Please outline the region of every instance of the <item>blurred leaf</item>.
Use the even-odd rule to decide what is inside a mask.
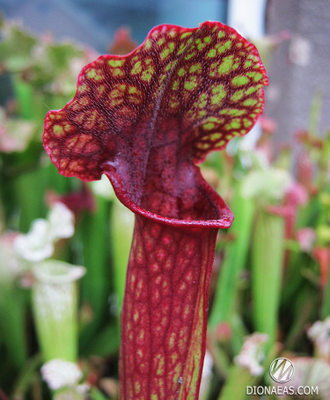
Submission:
[[[237,299],[237,285],[240,273],[245,266],[247,254],[251,238],[251,231],[255,207],[251,200],[243,198],[241,194],[241,183],[237,182],[234,189],[233,204],[230,205],[235,217],[232,227],[228,231],[234,237],[233,241],[226,244],[224,257],[219,274],[215,293],[215,297],[211,311],[208,326],[211,329],[215,328],[219,323],[225,321],[230,323],[235,303]]]
[[[93,338],[88,344],[88,347],[86,347],[86,353],[92,355],[97,355],[102,357],[106,357],[112,355],[117,354],[119,350],[120,340],[117,330],[117,326],[109,324],[104,328],[96,335]]]
[[[28,33],[23,29],[16,25],[12,24],[6,22],[1,30],[2,35],[2,39],[0,42],[0,62],[4,65],[6,69],[13,72],[22,70],[28,66],[31,60],[31,52],[33,48],[37,43],[37,39]]]

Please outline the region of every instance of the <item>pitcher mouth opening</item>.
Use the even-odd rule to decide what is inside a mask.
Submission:
[[[86,269],[82,266],[77,266],[68,264],[68,263],[56,260],[46,260],[36,264],[34,270],[34,274],[37,280],[44,283],[55,284],[68,284],[77,280],[86,274]]]
[[[110,174],[105,174],[112,184],[115,192],[119,200],[134,213],[158,222],[178,227],[215,228],[220,228],[225,229],[230,227],[233,221],[234,217],[230,209],[223,199],[218,194],[203,178],[199,172],[198,185],[201,195],[198,203],[189,208],[183,208],[176,216],[155,212],[156,210],[144,208],[145,203],[142,198],[140,202],[133,201],[131,196],[125,189],[122,181],[120,175],[114,172]],[[182,199],[178,204],[182,203]]]

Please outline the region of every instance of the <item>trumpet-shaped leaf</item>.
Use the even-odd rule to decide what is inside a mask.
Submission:
[[[216,22],[206,22],[194,30],[170,25],[158,26],[151,31],[142,45],[127,56],[103,56],[83,69],[78,79],[77,93],[72,101],[61,110],[48,112],[45,122],[44,145],[53,162],[64,176],[75,176],[87,181],[99,179],[103,173],[108,176],[120,201],[136,214],[135,230],[129,263],[122,317],[122,336],[120,365],[121,399],[197,399],[205,350],[205,343],[209,280],[213,262],[215,241],[217,229],[230,227],[233,217],[228,207],[213,189],[204,181],[196,164],[202,162],[210,151],[223,149],[232,137],[246,134],[253,126],[264,105],[263,86],[268,84],[266,74],[256,49],[234,30]]]

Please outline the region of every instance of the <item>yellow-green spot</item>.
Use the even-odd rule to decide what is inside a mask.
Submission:
[[[245,106],[252,106],[256,104],[257,102],[257,100],[255,99],[246,99],[243,104]]]
[[[156,374],[160,376],[164,375],[164,358],[162,358],[164,357],[160,358],[157,371]]]
[[[174,51],[175,46],[173,42],[172,42],[168,44],[166,48],[162,51],[160,55],[162,59],[162,60],[166,58],[167,56],[168,58],[168,55]]]
[[[141,389],[141,386],[139,382],[137,381],[135,381],[134,384],[134,389],[136,394],[139,394]]]
[[[198,50],[201,51],[208,45],[205,43],[199,43],[197,46]]]
[[[252,65],[252,61],[248,60],[249,61],[245,61],[244,67],[247,68],[251,67]]]
[[[87,74],[88,78],[94,78],[96,76],[96,72],[95,69],[91,69]]]
[[[207,45],[207,43],[206,43],[204,38],[204,43],[200,40],[202,39],[197,39],[195,42],[195,43],[197,46],[198,50],[200,50],[200,51],[204,49]]]
[[[231,98],[232,101],[236,101],[235,102],[240,100],[244,95],[244,90],[240,90],[236,92],[235,92]]]
[[[172,61],[168,63],[165,67],[165,71],[168,72],[171,68],[172,70],[172,68],[175,63],[175,61]]]
[[[203,128],[206,130],[210,130],[214,129],[215,126],[214,123],[209,122],[209,123],[203,125]]]
[[[213,95],[211,101],[212,105],[215,105],[221,102],[221,100],[225,97],[227,93],[223,85],[221,84],[220,84],[215,87],[214,87],[212,91]]]
[[[232,79],[231,83],[235,86],[241,86],[247,84],[249,81],[248,77],[243,75],[241,76],[237,76]]]
[[[172,333],[169,340],[169,347],[172,348],[174,347],[175,343],[176,334],[174,333]]]
[[[200,63],[195,63],[197,64],[192,65],[190,68],[189,72],[192,73],[196,72],[201,73],[202,71],[202,67]]]
[[[252,124],[252,122],[248,119],[244,118],[246,119],[243,119],[243,124],[245,128],[247,128],[251,126]]]
[[[184,88],[187,90],[194,90],[198,85],[197,78],[195,76],[191,76],[188,80],[186,80],[184,84]]]
[[[184,43],[183,42],[180,46],[179,51],[178,49],[177,55],[179,55],[186,49],[187,45]]]
[[[223,38],[225,36],[225,32],[223,31],[219,31],[218,36],[218,38]]]
[[[156,394],[152,394],[151,396],[151,400],[158,400],[158,395]]]
[[[176,36],[176,31],[177,30],[173,29],[169,32],[169,36],[173,38]]]
[[[195,51],[189,54],[185,57],[185,60],[188,60],[195,56],[196,56],[196,52]]]
[[[131,74],[134,75],[140,73],[142,70],[141,61],[137,61],[131,71]]]
[[[119,67],[123,66],[123,65],[125,62],[125,60],[121,59],[111,59],[113,60],[109,60],[108,64],[112,67]]]
[[[135,104],[140,104],[141,100],[140,98],[132,97],[134,96],[129,96],[129,98],[130,102],[131,102]]]
[[[210,74],[208,74],[212,77],[213,77],[217,75],[217,72],[216,71],[218,67],[218,63],[216,62],[214,63],[212,63],[210,67]]]
[[[84,84],[79,85],[78,90],[79,92],[83,92],[87,90],[87,86],[85,82]]]
[[[64,128],[66,132],[67,131],[70,131],[72,128],[73,127],[69,124],[65,124]]]
[[[145,49],[147,50],[151,49],[152,45],[152,43],[150,39],[147,39],[144,45]]]
[[[214,122],[218,123],[219,121],[220,120],[216,117],[209,117],[208,119],[207,117],[207,122]]]
[[[219,54],[221,54],[231,47],[232,43],[229,39],[228,41],[227,41],[223,44],[218,44],[215,46],[217,49]]]
[[[228,114],[229,115],[236,116],[240,116],[245,114],[246,112],[246,110],[242,109],[243,110],[235,109],[229,109]]]
[[[219,133],[215,133],[210,136],[211,141],[215,141],[221,137],[222,135]]]
[[[97,74],[96,70],[95,69],[91,69],[87,74],[88,78],[96,80],[98,80],[102,79],[102,76]]]
[[[257,72],[254,77],[254,81],[258,82],[259,81],[262,79],[263,75],[262,74]]]
[[[252,54],[248,54],[247,58],[252,60],[256,62],[258,61],[258,57]]]
[[[139,318],[139,314],[138,311],[135,311],[134,315],[133,316],[134,322],[137,322]]]
[[[132,86],[130,86],[128,90],[129,94],[141,94],[141,93],[136,87]]]
[[[219,74],[225,74],[229,73],[232,67],[233,63],[233,55],[226,57],[224,57],[222,62],[219,67],[218,70]]]
[[[212,38],[208,36],[204,38],[204,42],[209,43],[210,43],[212,39],[210,39]]]
[[[241,48],[242,47],[242,43],[240,42],[236,44],[237,49],[238,48]]]
[[[64,132],[63,127],[59,125],[54,125],[53,130],[54,134],[59,136],[63,134]]]
[[[249,95],[255,92],[258,88],[256,87],[252,87],[248,88],[245,92],[246,95]]]
[[[177,80],[175,81],[174,82],[172,88],[173,90],[177,90],[179,86],[179,81]]]
[[[207,93],[202,93],[199,98],[199,102],[206,101],[208,96]]]
[[[157,43],[160,47],[164,42],[165,41],[164,38],[161,38]]]
[[[141,75],[141,79],[145,81],[150,81],[153,75],[154,71],[154,67],[152,65],[148,65],[150,66],[145,70],[143,71]]]
[[[178,354],[177,353],[173,353],[171,356],[171,359],[173,364],[176,363],[176,362],[178,358]]]
[[[172,97],[170,101],[170,106],[171,108],[175,108],[179,105],[178,100],[174,97]]]
[[[200,109],[204,108],[207,104],[207,96],[206,94],[202,94],[199,99],[194,105],[195,107],[199,107]]]
[[[124,74],[124,72],[119,68],[115,68],[113,71],[113,75],[116,77],[117,76],[123,76]]]
[[[198,116],[201,118],[205,116],[206,115],[206,111],[204,110],[202,110],[198,112]]]
[[[208,52],[207,57],[212,58],[216,56],[216,50],[214,49],[212,49]]]
[[[214,147],[218,148],[223,146],[226,142],[223,140],[219,142],[214,145]]]
[[[124,93],[126,86],[125,84],[120,84],[122,85],[116,85],[115,89],[110,92],[110,98],[116,98],[120,96]]]
[[[199,142],[196,144],[196,148],[197,147],[202,150],[205,150],[209,148],[210,147],[208,143],[205,143]]]
[[[186,72],[184,68],[180,68],[180,70],[178,72],[178,76],[182,77],[183,76],[187,73]]]
[[[193,33],[191,32],[185,32],[187,33],[183,33],[181,36],[181,39],[183,39],[191,35]]]
[[[116,98],[120,96],[121,94],[119,90],[113,90],[110,94],[110,98]]]
[[[140,329],[139,336],[140,341],[143,341],[145,336],[145,332],[143,329],[141,331]]]
[[[84,106],[89,104],[89,98],[85,96],[85,97],[80,98],[78,102],[79,102],[80,105]]]
[[[232,119],[231,125],[230,123],[232,129],[239,129],[241,127],[240,120],[238,119],[234,119],[233,121]]]

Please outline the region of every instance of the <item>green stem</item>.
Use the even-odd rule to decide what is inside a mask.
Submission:
[[[274,344],[276,337],[281,284],[283,255],[284,251],[284,217],[271,214],[260,208],[257,216],[253,241],[252,264],[252,282],[253,310],[255,326],[255,331],[269,334],[268,348]]]
[[[25,365],[18,378],[14,387],[13,394],[12,396],[13,400],[21,400],[25,399],[25,395],[32,383],[37,369],[41,363],[41,354],[38,353],[28,360]]]

